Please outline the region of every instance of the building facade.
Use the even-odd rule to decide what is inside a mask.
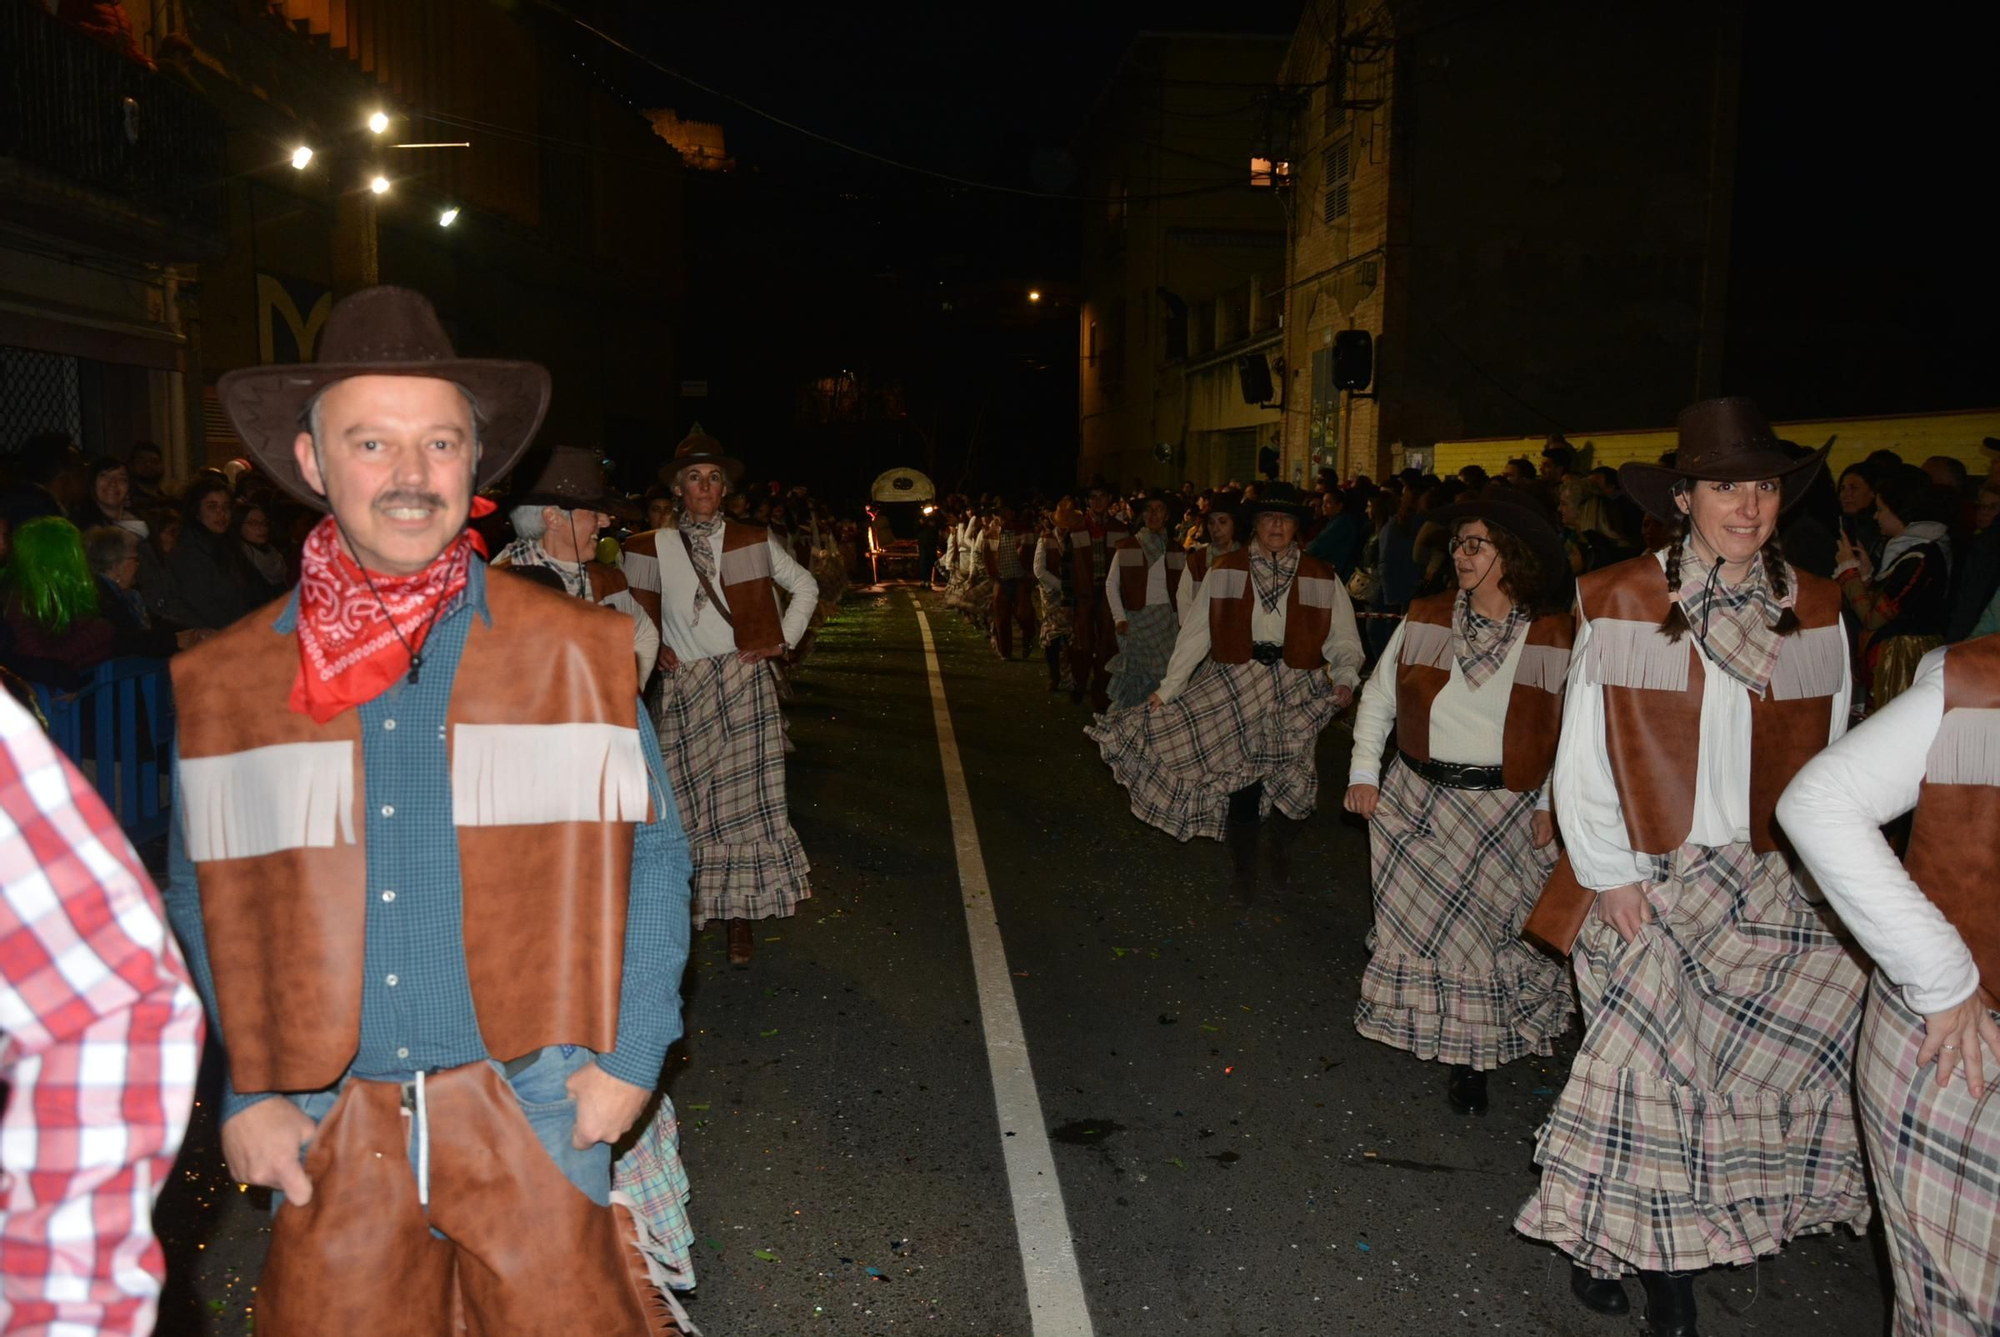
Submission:
[[[36,327],[0,326],[0,356],[42,363],[81,353],[50,330],[61,322],[60,293],[122,292],[150,317],[116,317],[155,363],[145,383],[152,411],[79,433],[86,452],[122,455],[136,438],[159,440],[178,475],[243,453],[214,399],[215,379],[234,366],[312,359],[327,311],[340,295],[374,283],[402,283],[432,297],[461,352],[529,357],[550,366],[556,388],[544,435],[621,455],[671,451],[677,407],[670,388],[683,295],[681,158],[587,58],[595,48],[582,30],[542,14],[464,0],[106,0],[94,29],[59,22],[40,0],[9,6],[6,18],[98,73],[93,86],[31,61],[26,86],[54,121],[87,126],[106,121],[123,84],[143,84],[141,130],[125,156],[177,154],[162,185],[117,178],[125,194],[100,188],[31,144],[8,160],[50,178],[68,211],[30,215],[8,203],[3,216],[24,251],[66,248],[57,239],[168,200],[180,211],[139,238],[116,234],[88,256],[66,255],[65,263],[104,276],[88,284],[15,259],[0,242],[1,300],[32,308]],[[68,427],[58,407],[13,404],[0,389],[0,450],[34,431]],[[155,142],[162,106],[181,118],[170,142]],[[113,318],[91,310],[88,329]]]
[[[1567,0],[1511,7],[1452,0],[1311,0],[1284,60],[1280,85],[1292,108],[1291,230],[1286,259],[1284,476],[1301,480],[1324,468],[1379,477],[1411,463],[1426,467],[1439,439],[1537,435],[1596,423],[1670,420],[1681,405],[1719,390],[1740,42],[1731,4],[1692,7],[1653,0],[1611,7]],[[1334,335],[1349,328],[1373,335],[1373,379],[1360,394],[1337,389],[1333,372]]]
[[[1091,112],[1077,147],[1085,203],[1081,302],[1078,335],[1080,480],[1102,476],[1118,485],[1248,481],[1256,476],[1259,452],[1277,445],[1283,419],[1282,326],[1284,308],[1285,202],[1275,184],[1251,186],[1251,151],[1270,134],[1271,86],[1287,44],[1284,38],[1148,33],[1137,38]]]

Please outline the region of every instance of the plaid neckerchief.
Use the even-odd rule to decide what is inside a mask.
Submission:
[[[1452,647],[1454,656],[1470,689],[1476,691],[1498,671],[1505,661],[1514,643],[1528,624],[1529,616],[1523,605],[1514,604],[1504,620],[1489,619],[1473,609],[1471,592],[1461,591],[1454,602],[1452,618]]]
[[[678,525],[679,530],[690,540],[689,553],[697,572],[707,580],[698,581],[692,604],[691,626],[698,625],[703,611],[708,604],[707,587],[714,584],[717,578],[717,564],[710,540],[724,525],[725,517],[720,512],[706,520],[699,520],[683,515]]]
[[[1168,538],[1164,532],[1155,535],[1151,529],[1142,529],[1136,534],[1149,565],[1163,557],[1166,551]]]
[[[1258,598],[1266,613],[1274,612],[1289,588],[1298,568],[1300,552],[1294,543],[1274,558],[1266,554],[1261,545],[1254,546],[1250,560],[1251,571]]]
[[[1746,576],[1734,588],[1723,585],[1715,570],[1689,550],[1683,554],[1680,589],[1674,595],[1699,643],[1720,668],[1760,698],[1766,694],[1770,678],[1779,656],[1781,639],[1775,628],[1795,599],[1796,577],[1788,568],[1787,594],[1781,599],[1772,592],[1761,553]]]

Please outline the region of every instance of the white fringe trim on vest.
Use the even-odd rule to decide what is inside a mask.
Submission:
[[[1842,626],[1837,623],[1833,626],[1802,630],[1781,640],[1779,657],[1772,671],[1769,687],[1774,700],[1792,700],[1833,696],[1840,691],[1848,650],[1846,637]]]
[[[1689,678],[1689,656],[1694,653],[1692,637],[1685,634],[1679,643],[1670,642],[1653,623],[1603,617],[1590,623],[1582,670],[1584,681],[1595,685],[1639,689],[1685,692]]]
[[[663,593],[659,561],[655,555],[634,552],[628,549],[622,553],[621,565],[629,586],[633,589],[657,593]]]
[[[457,826],[531,825],[566,822],[644,821],[649,807],[648,779],[637,729],[593,722],[546,725],[455,725],[453,737],[452,778],[454,821]]]
[[[1563,691],[1570,664],[1571,654],[1567,648],[1522,644],[1514,680],[1516,684],[1539,688],[1552,694]]]
[[[355,744],[351,741],[286,743],[204,758],[182,758],[179,765],[179,796],[187,853],[195,863],[255,857],[292,849],[322,848],[355,843]]]
[[[1450,628],[1432,623],[1405,620],[1402,630],[1401,661],[1407,665],[1429,667],[1448,672],[1453,662],[1453,636]]]
[[[773,572],[770,544],[766,541],[747,545],[733,550],[726,550],[721,554],[719,574],[724,585],[736,585],[755,578],[772,576]]]
[[[1926,778],[1929,783],[1952,785],[1980,784],[2000,787],[2000,708],[1955,708],[1945,712],[1928,756]]]
[[[1210,600],[1241,598],[1248,584],[1248,571],[1234,569],[1212,569],[1207,578],[1211,585]]]
[[[1327,578],[1298,575],[1294,578],[1301,607],[1321,609],[1333,609],[1336,605],[1338,586],[1336,581]]]

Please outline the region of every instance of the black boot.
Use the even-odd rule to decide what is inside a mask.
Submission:
[[[1283,894],[1291,890],[1292,857],[1293,846],[1304,824],[1286,817],[1275,808],[1268,823],[1270,852],[1270,885],[1274,894]]]
[[[1587,1269],[1572,1261],[1570,1281],[1572,1291],[1576,1298],[1591,1310],[1605,1315],[1621,1316],[1629,1313],[1629,1298],[1621,1282],[1616,1279],[1600,1279],[1592,1277]]]
[[[1466,1066],[1453,1066],[1447,1088],[1448,1101],[1453,1109],[1462,1114],[1484,1116],[1488,1111],[1487,1078],[1485,1073]]]
[[[1231,821],[1226,828],[1226,836],[1232,860],[1233,872],[1231,894],[1235,899],[1247,903],[1254,899],[1257,889],[1256,871],[1258,838],[1261,824],[1253,821]]]
[[[1641,1270],[1639,1275],[1647,1300],[1646,1321],[1649,1337],[1697,1337],[1693,1272],[1675,1273]]]
[[[1061,692],[1061,668],[1062,646],[1058,643],[1045,647],[1044,654],[1049,678],[1048,691],[1053,692]]]

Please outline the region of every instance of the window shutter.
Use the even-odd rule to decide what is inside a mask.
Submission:
[[[1349,192],[1351,176],[1351,142],[1345,141],[1326,149],[1323,156],[1324,174],[1323,223],[1329,225],[1347,216],[1349,209]]]

